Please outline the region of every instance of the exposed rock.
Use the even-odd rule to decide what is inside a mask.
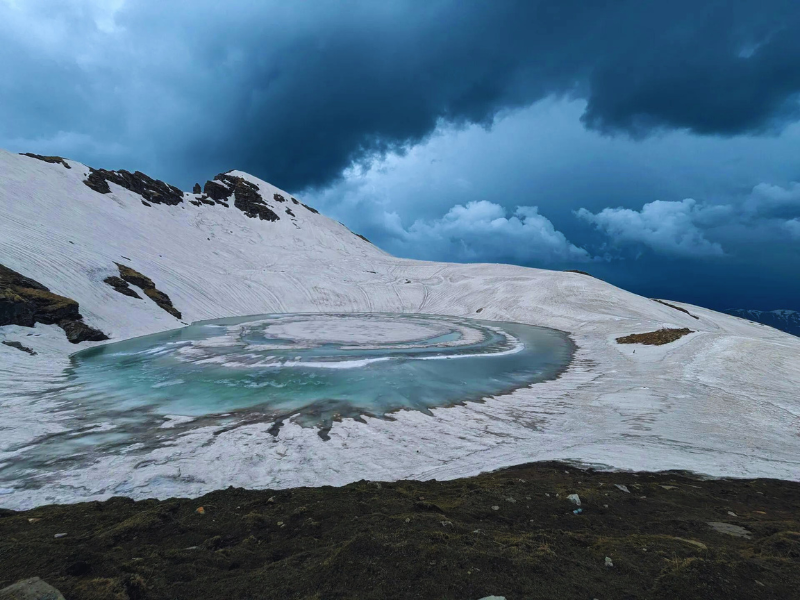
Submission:
[[[295,215],[290,208],[287,207],[285,210],[286,214],[290,215],[291,217],[295,217]]]
[[[135,291],[131,289],[126,281],[119,277],[115,276],[111,276],[104,279],[104,283],[108,284],[116,291],[123,295],[139,299],[142,298]]]
[[[22,351],[34,356],[38,354],[30,348],[17,341],[11,341],[3,340],[2,344]]]
[[[204,185],[203,192],[212,199],[216,201],[227,199],[232,193],[231,189],[217,181],[208,180]]]
[[[90,168],[90,172],[87,178],[84,182],[85,185],[95,191],[102,194],[107,194],[111,192],[109,185],[102,173]]]
[[[278,202],[286,202],[286,200],[282,195],[275,193],[273,196],[274,200]]]
[[[315,214],[319,214],[319,212],[315,209],[305,204],[301,203],[306,209]]]
[[[258,186],[242,178],[225,173],[216,176],[214,180],[221,180],[234,191],[234,206],[243,212],[250,218],[257,218],[272,222],[279,220],[279,216],[273,211],[269,207],[265,202],[259,191]]]
[[[354,232],[354,235],[366,242],[371,244],[371,242],[369,239],[362,235]]]
[[[691,313],[687,310],[678,306],[672,304],[658,299],[653,298],[652,300],[656,302],[684,313],[694,318],[699,320],[699,317]]]
[[[64,600],[64,596],[56,589],[37,577],[26,579],[0,590],[0,599],[5,600]]]
[[[128,266],[116,262],[121,278],[126,283],[138,286],[151,299],[161,308],[178,319],[182,318],[181,312],[174,307],[171,300],[168,295],[157,289],[153,281],[148,277]]]
[[[719,533],[721,533],[737,537],[747,538],[751,538],[751,532],[745,528],[737,525],[723,522],[708,522],[709,526]]]
[[[55,156],[48,156],[40,155],[32,153],[22,153],[22,155],[37,159],[48,163],[55,164],[60,164],[67,169],[71,169],[71,166],[67,163],[63,157]]]
[[[68,341],[75,344],[85,341],[101,341],[109,339],[107,335],[100,331],[89,326],[81,320],[63,320],[57,324],[65,331]]]
[[[581,502],[580,498],[578,494],[571,494],[567,496],[568,500],[578,506],[581,506]]]
[[[63,328],[70,342],[77,343],[84,341],[96,341],[108,339],[105,334],[83,323],[78,303],[71,299],[53,293],[43,285],[12,270],[0,265],[0,326],[9,324],[31,327],[36,323],[55,324]]]
[[[177,205],[183,202],[183,192],[179,189],[160,180],[156,180],[138,171],[131,173],[125,170],[115,171],[110,171],[103,169],[90,169],[90,174],[84,182],[90,188],[100,193],[111,193],[107,182],[112,182],[141,196],[150,203],[157,204]]]
[[[293,197],[291,197],[291,201],[296,205],[298,205],[300,204],[298,200]]]
[[[195,183],[193,187],[193,193],[198,195],[202,193],[201,187],[199,183]]]
[[[565,272],[579,274],[591,277],[595,277],[589,273],[581,270],[570,269],[563,271]]]

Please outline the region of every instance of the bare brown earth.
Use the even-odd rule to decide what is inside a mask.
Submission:
[[[230,488],[193,499],[131,501],[125,498],[63,506],[46,506],[25,512],[0,511],[0,587],[37,575],[72,599],[224,599],[351,598],[478,599],[492,594],[512,600],[520,598],[609,599],[800,598],[800,483],[772,480],[703,480],[679,473],[610,473],[580,470],[561,463],[537,463],[461,480],[393,483],[358,482],[347,486],[256,491]],[[567,497],[577,493],[581,502],[580,508]]]
[[[669,329],[665,328],[656,331],[638,334],[632,334],[622,337],[616,339],[617,343],[623,344],[664,345],[675,341],[692,332],[689,328],[675,329]]]

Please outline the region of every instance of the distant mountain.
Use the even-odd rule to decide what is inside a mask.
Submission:
[[[770,326],[794,335],[800,336],[800,312],[786,309],[767,311],[743,309],[726,309],[724,312],[731,315]]]

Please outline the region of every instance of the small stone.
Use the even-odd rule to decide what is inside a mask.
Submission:
[[[730,511],[728,511],[727,514],[734,517],[738,517],[737,516],[734,512]]]
[[[627,486],[620,484],[614,484],[617,488],[625,493],[630,493],[629,488],[628,490]]]
[[[581,506],[581,502],[580,498],[578,494],[571,494],[567,496],[567,499],[574,504],[578,506]]]
[[[54,538],[59,539],[67,536],[69,534],[65,533],[58,533],[54,535]]]
[[[58,590],[37,577],[32,577],[18,582],[10,586],[0,589],[0,599],[5,600],[64,600],[63,596]]]
[[[202,515],[205,514],[205,510],[203,506],[201,506],[197,508],[195,512],[198,514]]]
[[[448,526],[452,527],[452,525],[453,525],[451,521],[441,521],[441,525],[444,527],[448,527]]]
[[[275,501],[276,501],[274,496],[273,496],[269,498],[267,502],[270,503],[275,503]]]
[[[765,587],[765,585],[761,582],[757,580],[754,580],[756,584],[762,587]]]
[[[604,563],[606,567],[610,568],[614,566],[611,558],[606,556],[605,558],[605,562]]]
[[[512,497],[507,497],[506,500],[507,502],[512,503],[516,503],[516,500]]]
[[[496,505],[495,505],[491,507],[493,509],[491,510],[497,511],[501,508],[500,507]]]
[[[405,521],[405,523],[410,523],[410,518],[406,518]]]
[[[676,486],[666,485],[661,485],[662,488],[666,490],[670,490],[677,489]]]
[[[29,518],[28,521],[30,524],[35,523],[41,520],[40,518]]]
[[[496,596],[492,595],[493,596],[489,596],[479,599],[482,600],[506,600],[505,597],[500,596]]]

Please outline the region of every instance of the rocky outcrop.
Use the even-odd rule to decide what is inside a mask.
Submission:
[[[193,187],[193,193],[197,195],[201,194],[202,192],[201,187],[199,183],[195,183]]]
[[[70,343],[78,343],[84,341],[97,341],[109,339],[104,333],[85,324],[79,310],[79,304],[74,300],[53,293],[43,285],[0,264],[0,325],[15,325],[31,327],[37,323],[58,325],[64,330]]]
[[[5,340],[1,343],[6,346],[11,347],[29,354],[32,356],[36,356],[38,354],[30,348],[17,341],[11,341]]]
[[[129,287],[128,282],[117,276],[111,276],[104,279],[104,282],[113,288],[114,290],[123,295],[139,299],[142,297]]]
[[[260,193],[258,186],[242,178],[225,173],[216,176],[215,180],[220,181],[224,184],[228,191],[228,197],[233,190],[234,200],[234,206],[243,212],[250,218],[257,218],[271,222],[278,221],[279,217],[266,203]]]
[[[232,192],[232,190],[225,185],[213,180],[208,180],[203,187],[203,192],[212,199],[221,201],[228,199]]]
[[[22,153],[22,155],[37,159],[48,163],[55,164],[60,164],[67,169],[71,169],[71,167],[66,161],[63,157],[55,156],[50,156],[40,155],[32,153]]]
[[[178,319],[182,318],[181,312],[176,309],[168,295],[157,289],[153,281],[148,277],[130,267],[115,262],[119,271],[121,280],[125,283],[135,285],[140,288],[143,292],[161,308]],[[133,290],[129,290],[134,293]]]
[[[301,203],[301,205],[309,211],[315,214],[319,214],[319,212],[315,209],[305,204]]]
[[[98,193],[106,194],[111,192],[108,182],[112,182],[141,196],[145,200],[152,204],[179,205],[183,200],[183,192],[176,187],[159,180],[154,179],[138,171],[132,173],[126,170],[114,171],[90,168],[90,173],[84,183]]]

